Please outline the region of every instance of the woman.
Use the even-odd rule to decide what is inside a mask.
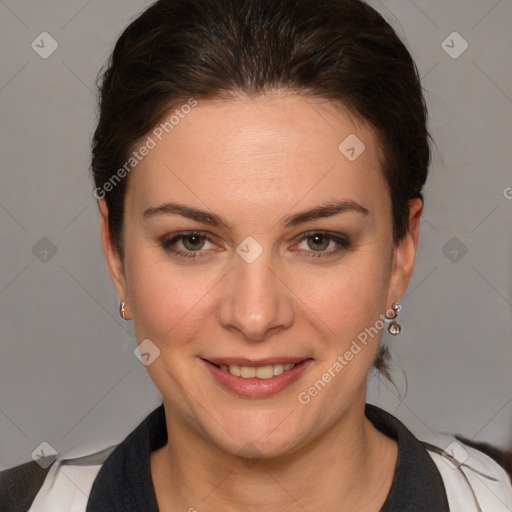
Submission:
[[[102,243],[112,280],[119,295],[121,317],[134,323],[140,358],[164,400],[121,444],[89,457],[53,463],[29,510],[152,511],[350,510],[363,512],[512,510],[512,492],[506,472],[482,453],[444,436],[422,443],[393,415],[365,403],[367,375],[373,366],[387,373],[386,350],[379,348],[383,329],[400,334],[399,305],[411,278],[418,242],[423,190],[430,160],[425,104],[414,61],[395,33],[377,12],[359,0],[159,0],[134,21],[120,37],[102,81],[99,123],[94,137],[92,167],[101,220]]]

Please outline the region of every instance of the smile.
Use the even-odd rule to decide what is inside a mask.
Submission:
[[[256,367],[236,365],[230,365],[228,366],[223,364],[217,365],[222,371],[227,371],[233,375],[248,378],[269,379],[279,375],[286,371],[293,369],[296,365],[293,363],[288,363],[286,364],[280,364],[260,366]]]
[[[278,393],[290,386],[299,379],[309,366],[315,362],[312,358],[277,358],[255,361],[247,359],[221,358],[217,359],[202,359],[209,373],[220,386],[237,395],[253,398],[264,398]]]

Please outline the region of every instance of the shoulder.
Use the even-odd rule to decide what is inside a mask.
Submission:
[[[10,469],[9,481],[11,485],[2,485],[2,476],[0,472],[0,511],[7,510],[11,512],[86,512],[88,506],[91,511],[90,496],[99,480],[103,486],[106,494],[110,495],[112,478],[121,477],[125,489],[130,484],[125,481],[126,474],[134,471],[133,461],[139,462],[145,456],[149,456],[151,449],[156,447],[166,436],[164,408],[162,404],[154,410],[126,437],[119,443],[92,453],[82,447],[74,449],[66,453],[66,458],[60,457],[53,461],[44,474],[37,479],[31,474],[29,468],[24,465]],[[15,509],[2,506],[3,499],[10,503],[17,503],[21,496],[26,496],[23,506]],[[135,480],[135,487],[141,483],[137,478],[141,475],[137,473],[131,477]],[[110,478],[101,477],[100,472],[106,473]],[[147,466],[147,476],[151,479],[149,466]],[[32,468],[36,464],[29,463]],[[155,446],[150,445],[153,440]],[[16,477],[16,484],[12,481]]]
[[[512,485],[511,480],[505,469],[489,456],[473,446],[465,443],[463,439],[448,435],[437,435],[434,440],[427,440],[421,441],[439,470],[444,483],[451,512],[462,512],[478,511],[487,512],[510,512],[512,508]]]
[[[50,468],[44,468],[34,461],[32,461],[1,471],[0,472],[0,510],[15,512],[28,510],[45,479]]]
[[[48,468],[42,468],[37,462],[32,461],[0,472],[0,509],[12,512],[85,512],[88,498],[93,483],[103,463],[116,446],[112,446],[82,457],[63,459],[56,459]]]

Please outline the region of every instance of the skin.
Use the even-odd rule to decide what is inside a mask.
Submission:
[[[125,258],[122,262],[110,239],[105,200],[99,201],[103,245],[110,274],[121,300],[126,302],[126,318],[133,319],[138,342],[149,338],[162,352],[146,369],[164,399],[169,442],[151,456],[151,471],[161,511],[345,510],[370,512],[380,510],[391,487],[398,451],[395,441],[380,433],[364,415],[367,376],[378,350],[380,331],[306,406],[298,401],[298,394],[305,391],[344,354],[362,331],[374,324],[404,294],[412,274],[417,247],[422,201],[410,200],[409,234],[394,247],[390,196],[382,173],[379,141],[372,128],[329,101],[276,92],[266,97],[203,100],[151,151],[130,175],[125,202]],[[263,398],[242,397],[223,388],[213,379],[201,358],[230,356],[254,359],[282,356],[314,359],[299,380],[278,394]],[[344,200],[362,205],[369,212],[347,211],[286,228],[283,218],[331,202]],[[173,201],[218,215],[232,228],[214,227],[177,214],[143,215],[145,210]],[[199,231],[213,240],[183,239],[174,246],[181,251],[203,255],[195,259],[181,257],[166,250],[161,242],[185,231]],[[367,147],[352,163],[337,148],[349,134],[355,134]],[[250,235],[263,248],[260,257],[248,264],[235,250]],[[326,238],[312,238],[311,231],[345,235],[351,242],[347,249]],[[240,455],[254,457],[250,465]]]

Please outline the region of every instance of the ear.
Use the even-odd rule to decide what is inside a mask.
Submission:
[[[423,207],[423,203],[421,199],[414,199],[409,201],[409,230],[405,237],[399,241],[394,250],[393,266],[392,270],[388,295],[388,305],[400,299],[405,293],[409,284],[413,272],[419,239],[420,223]]]
[[[111,279],[122,302],[127,302],[127,291],[125,274],[123,261],[115,247],[113,242],[108,223],[108,209],[105,199],[98,200],[98,207],[100,215],[100,225],[102,245]],[[130,319],[128,312],[128,305],[126,305],[126,319]]]

